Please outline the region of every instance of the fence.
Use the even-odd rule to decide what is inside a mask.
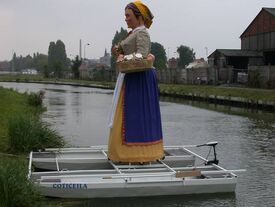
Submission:
[[[274,89],[275,87],[275,65],[268,65],[266,66],[249,66],[248,69],[248,85],[253,87],[270,88]]]
[[[157,73],[158,79],[160,83],[175,84],[181,84],[179,83],[188,84],[213,84],[215,81],[215,73],[214,68],[210,68],[206,67],[207,68],[200,68],[180,69],[175,69],[157,70]]]

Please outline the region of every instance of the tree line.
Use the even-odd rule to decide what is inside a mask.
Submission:
[[[48,54],[34,53],[33,56],[27,55],[26,57],[18,56],[14,53],[11,63],[11,65],[14,71],[19,72],[23,69],[30,68],[36,69],[46,77],[51,77],[62,78],[66,74],[71,72],[74,78],[78,79],[80,75],[79,68],[82,64],[82,60],[77,55],[72,61],[67,57],[65,45],[60,39],[55,42],[53,41],[49,43]],[[158,69],[167,69],[167,56],[166,51],[163,45],[157,42],[151,42],[151,52],[155,57],[154,67]],[[179,68],[183,68],[195,59],[195,53],[193,49],[189,47],[184,45],[180,45],[177,49],[178,56],[177,61]],[[120,42],[127,37],[128,33],[126,29],[121,28],[119,32],[117,30],[112,41],[112,47]],[[115,63],[116,59],[112,54],[111,59],[111,68],[115,71]]]
[[[33,56],[28,55],[25,57],[21,56],[23,55],[17,56],[15,52],[13,55],[12,62],[11,60],[10,64],[12,68],[15,72],[19,72],[24,69],[30,68],[34,68],[38,70],[39,71],[43,71],[44,66],[47,65],[48,61],[48,56],[43,54],[38,53],[34,53]]]
[[[25,57],[21,56],[23,55],[17,56],[15,52],[12,59],[10,63],[12,70],[16,72],[20,72],[24,69],[32,68],[37,70],[41,73],[46,77],[50,77],[50,76],[59,78],[63,77],[65,72],[70,72],[71,65],[71,61],[67,56],[66,52],[65,45],[61,40],[57,40],[56,42],[50,42],[49,44],[48,53],[47,55],[39,53],[34,53],[33,56],[29,55]]]

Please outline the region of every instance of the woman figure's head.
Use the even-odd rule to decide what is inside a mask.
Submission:
[[[128,28],[134,29],[140,26],[145,25],[148,29],[151,25],[152,24],[152,20],[154,17],[148,7],[141,2],[140,1],[137,1],[130,3],[126,6],[125,11],[125,20],[127,24]]]

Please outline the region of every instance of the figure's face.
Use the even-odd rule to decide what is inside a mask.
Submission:
[[[125,12],[125,20],[127,24],[128,28],[134,29],[140,25],[140,22],[138,18],[136,18],[136,17],[131,9],[126,9]]]

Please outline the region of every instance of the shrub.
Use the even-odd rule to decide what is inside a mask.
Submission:
[[[64,141],[62,137],[54,130],[50,128],[49,124],[43,122],[38,118],[31,116],[28,114],[19,114],[9,119],[8,125],[9,145],[9,151],[13,153],[27,153],[33,150],[37,150],[46,148],[51,147],[60,147],[64,146]]]
[[[251,71],[248,77],[248,86],[252,87],[259,88],[261,84],[260,81],[260,74],[259,70],[256,70],[252,72]]]
[[[21,160],[9,159],[1,159],[0,162],[0,199],[2,207],[27,207],[31,206],[35,207],[40,206],[41,198],[33,183],[27,180],[27,170],[26,163]]]
[[[45,92],[41,90],[40,91],[36,93],[32,92],[26,95],[28,95],[28,103],[32,106],[42,106],[43,101]]]

